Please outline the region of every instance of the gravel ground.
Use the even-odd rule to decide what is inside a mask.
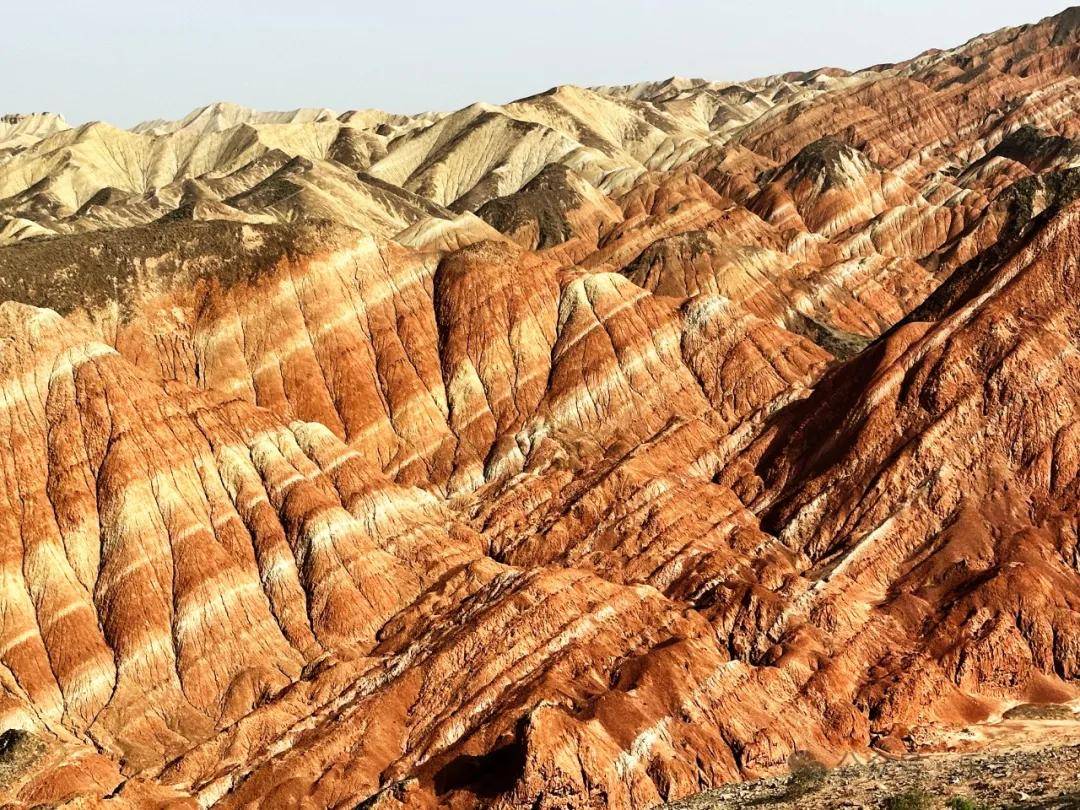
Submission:
[[[671,810],[721,810],[754,807],[807,810],[830,810],[837,808],[873,810],[934,810],[948,807],[952,796],[970,799],[974,808],[1039,808],[1045,810],[1080,810],[1080,743],[1036,749],[962,754],[952,753],[930,754],[839,768],[798,780],[806,792],[793,796],[792,777],[784,776],[728,786],[665,806]],[[923,803],[896,804],[898,797],[918,791]]]

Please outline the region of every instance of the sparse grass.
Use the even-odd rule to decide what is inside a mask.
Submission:
[[[1057,704],[1033,704],[1029,703],[1016,706],[1004,712],[1003,719],[1060,720],[1074,720],[1076,716],[1068,706]]]
[[[931,796],[924,790],[916,788],[887,798],[884,805],[885,810],[929,810],[933,807]]]
[[[347,226],[322,221],[280,225],[251,225],[219,221],[169,221],[131,227],[54,236],[0,247],[0,300],[8,299],[54,309],[64,316],[77,308],[93,309],[109,302],[119,302],[122,312],[126,311],[143,276],[153,267],[153,278],[165,287],[193,284],[200,278],[213,277],[224,287],[251,280],[272,269],[278,261],[332,246],[335,241],[356,236]],[[244,233],[257,237],[245,242]]]

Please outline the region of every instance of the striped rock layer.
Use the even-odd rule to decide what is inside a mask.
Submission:
[[[1080,15],[1074,11],[856,74],[828,69],[728,85],[688,80],[589,90],[563,87],[510,104],[416,117],[306,110],[270,115],[222,105],[124,131],[97,124],[70,130],[58,116],[6,117],[0,129],[0,556],[0,800],[16,807],[427,808],[646,808],[717,784],[777,771],[796,750],[834,761],[875,748],[895,752],[1021,703],[1074,699],[1080,675],[1080,131]]]

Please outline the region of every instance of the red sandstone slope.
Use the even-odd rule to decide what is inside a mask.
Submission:
[[[432,201],[364,172],[362,149],[278,167],[267,153],[224,177],[191,181],[172,215],[139,227],[103,232],[102,220],[166,203],[108,193],[64,224],[88,232],[0,247],[0,410],[0,549],[0,726],[0,796],[18,806],[425,807],[642,807],[780,767],[797,748],[831,760],[878,745],[898,751],[914,731],[971,723],[1018,701],[1072,699],[1080,666],[1078,541],[1080,357],[1076,14],[1072,13],[870,72],[791,74],[737,88],[673,82],[592,93],[563,88],[504,108],[529,123],[478,107],[438,121],[381,122],[365,142]],[[0,202],[0,210],[32,214],[80,170],[70,166],[36,191]],[[502,166],[478,179],[469,143],[498,131]],[[374,198],[411,224],[393,241],[367,227]],[[269,211],[289,200],[292,223],[237,217],[231,209]],[[595,152],[560,151],[571,134]],[[461,190],[454,213],[440,206],[449,189]]]

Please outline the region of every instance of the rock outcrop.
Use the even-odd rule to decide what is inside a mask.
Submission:
[[[856,74],[828,68],[728,85],[685,79],[590,90],[565,86],[509,104],[410,117],[372,111],[259,113],[223,103],[126,131],[39,115],[0,121],[0,675],[0,799],[16,807],[609,807],[636,810],[781,769],[796,750],[827,761],[901,749],[920,732],[977,722],[1020,703],[1073,700],[1080,675],[1080,200],[1076,10]]]

